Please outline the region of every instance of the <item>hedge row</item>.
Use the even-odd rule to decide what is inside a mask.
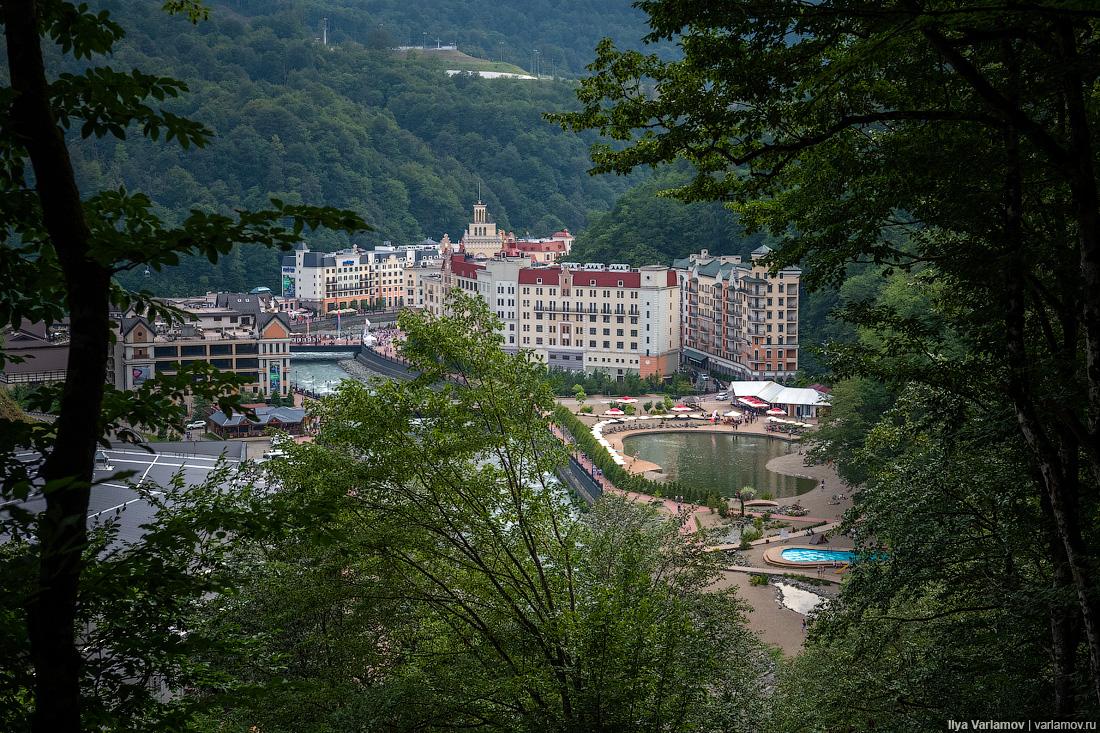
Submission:
[[[617,489],[654,496],[683,496],[686,502],[709,506],[713,504],[718,505],[719,501],[714,493],[700,490],[677,481],[665,482],[658,482],[648,479],[641,475],[632,474],[614,461],[612,456],[593,436],[590,429],[581,422],[567,407],[559,404],[554,411],[558,425],[573,436],[573,443],[576,448],[584,452]]]

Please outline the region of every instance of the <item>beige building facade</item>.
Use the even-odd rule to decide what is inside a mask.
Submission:
[[[583,264],[569,262],[531,267],[525,255],[511,256],[503,251],[490,260],[454,255],[447,260],[441,280],[442,294],[453,288],[483,298],[501,321],[502,348],[511,352],[530,351],[548,366],[577,371],[600,370],[621,381],[628,374],[665,376],[678,370],[680,345],[679,290],[675,271],[659,266],[632,268],[626,265]]]
[[[771,250],[764,245],[752,252],[750,262],[742,262],[739,256],[710,256],[706,250],[674,263],[680,290],[680,316],[683,324],[682,361],[685,367],[727,375],[738,379],[781,380],[794,375],[799,363],[799,314],[801,269],[789,266],[771,276],[764,262]]]
[[[283,313],[245,313],[225,308],[195,308],[173,303],[193,318],[181,324],[152,323],[143,317],[125,316],[118,319],[117,339],[108,358],[108,381],[121,390],[133,390],[155,375],[175,373],[183,365],[198,361],[206,362],[219,369],[246,377],[250,381],[241,389],[246,393],[266,398],[274,395],[289,396],[291,365],[290,338],[291,331],[288,316]]]

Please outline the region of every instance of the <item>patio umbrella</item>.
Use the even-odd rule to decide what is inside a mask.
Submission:
[[[739,412],[734,410],[730,410],[723,413],[724,416],[735,417],[741,416],[742,413]]]
[[[670,409],[675,412],[687,412],[692,410],[693,408],[687,406],[682,404],[680,404]]]
[[[617,408],[611,408],[604,413],[606,415],[618,415],[620,416],[625,414],[624,411]]]
[[[783,415],[787,414],[785,410],[776,407],[768,410],[766,414],[776,416]]]
[[[618,399],[617,402],[621,404],[633,404],[639,401],[635,398],[625,396]]]

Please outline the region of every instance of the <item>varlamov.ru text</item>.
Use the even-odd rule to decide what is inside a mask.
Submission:
[[[960,721],[948,720],[947,725],[948,731],[991,730],[1048,731],[1097,730],[1097,723],[1092,721],[1006,721],[976,720]]]

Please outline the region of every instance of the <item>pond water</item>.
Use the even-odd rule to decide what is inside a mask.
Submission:
[[[825,602],[825,599],[821,596],[785,583],[775,583],[780,599],[780,603],[791,610],[803,615],[807,615]]]
[[[713,490],[726,497],[731,497],[743,487],[750,486],[756,491],[756,499],[766,492],[777,500],[798,496],[813,489],[817,485],[813,480],[777,474],[766,469],[767,462],[776,457],[797,451],[799,444],[759,435],[692,432],[640,434],[624,438],[624,456],[632,456],[637,452],[638,458],[661,465],[668,477],[702,490]]]

